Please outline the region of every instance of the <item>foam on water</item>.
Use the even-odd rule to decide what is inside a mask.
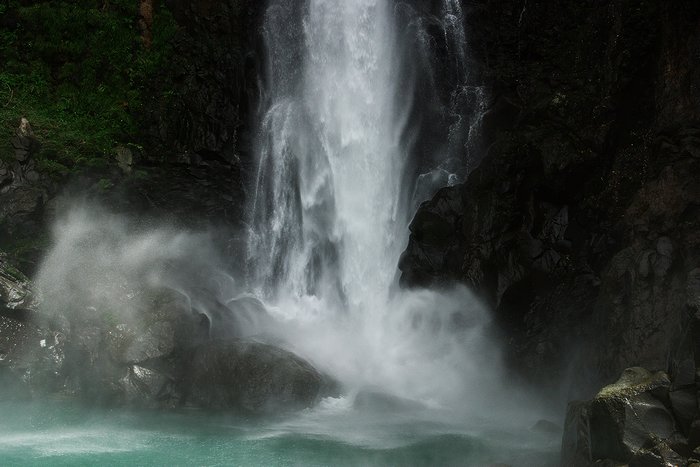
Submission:
[[[497,435],[425,418],[417,414],[381,413],[362,417],[350,409],[339,412],[323,404],[296,417],[278,422],[245,422],[238,419],[202,413],[110,412],[71,406],[56,402],[37,404],[0,402],[0,460],[3,465],[16,466],[51,465],[200,465],[204,466],[227,465],[378,465],[488,465],[495,462],[506,462],[511,465],[556,465],[552,446],[559,441],[556,437],[500,430]],[[33,419],[31,426],[26,423],[27,416]],[[344,403],[327,401],[332,405]]]

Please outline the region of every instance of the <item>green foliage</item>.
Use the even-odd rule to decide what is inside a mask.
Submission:
[[[157,9],[154,20],[154,43],[148,51],[141,45],[137,23],[137,2],[133,0],[27,1],[12,0],[0,6],[0,14],[7,23],[15,22],[17,27],[0,29],[0,56],[5,57],[0,73],[0,152],[7,152],[2,146],[12,134],[22,116],[27,116],[44,147],[39,157],[43,166],[58,175],[68,170],[106,166],[108,153],[118,144],[129,142],[136,130],[135,117],[148,102],[150,82],[171,55],[170,41],[176,30],[175,22],[165,8]]]
[[[45,152],[42,152],[43,157],[40,157],[38,163],[38,167],[42,173],[58,177],[66,175],[70,173],[70,169],[62,163],[56,161],[55,158]]]

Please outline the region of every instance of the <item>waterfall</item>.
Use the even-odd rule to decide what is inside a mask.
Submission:
[[[340,1],[311,0],[302,18],[286,18],[284,26],[272,23],[294,10],[288,7],[276,5],[269,8],[265,31],[268,47],[283,43],[278,35],[293,36],[295,32],[280,31],[277,27],[301,29],[303,49],[296,60],[288,60],[284,52],[271,50],[268,107],[262,120],[259,167],[254,212],[254,234],[250,243],[250,255],[255,261],[255,274],[268,286],[267,291],[290,293],[298,297],[310,294],[347,302],[348,307],[361,307],[368,298],[386,294],[394,274],[393,270],[402,245],[396,238],[407,222],[405,209],[399,198],[401,175],[407,151],[401,147],[402,118],[407,112],[397,91],[396,39],[388,2],[373,0]]]
[[[247,266],[249,286],[266,301],[277,318],[285,323],[280,334],[296,351],[346,382],[375,385],[413,397],[425,397],[465,388],[463,379],[477,370],[476,358],[465,358],[466,353],[496,355],[482,336],[489,317],[465,289],[445,293],[396,291],[397,261],[406,243],[412,205],[410,194],[416,185],[419,174],[411,175],[414,136],[410,121],[418,72],[411,61],[415,52],[405,47],[407,31],[425,34],[418,11],[409,8],[411,24],[399,26],[400,5],[388,0],[308,0],[307,4],[277,0],[269,5],[264,20],[263,33],[268,60],[264,80],[258,139],[258,169],[251,203]],[[458,2],[445,0],[444,29],[450,47],[464,47],[463,20]],[[466,52],[462,48],[453,52],[457,73],[466,66]]]
[[[480,145],[481,124],[489,104],[489,96],[478,74],[472,71],[472,61],[462,0],[442,0],[433,4],[434,10],[432,16],[413,12],[410,16],[413,22],[411,33],[405,40],[414,43],[415,55],[419,56],[417,73],[424,82],[419,109],[424,123],[422,138],[427,141],[423,148],[423,162],[419,167],[411,204],[414,209],[432,196],[438,186],[451,186],[464,182],[469,172],[477,167],[483,155],[483,149]]]

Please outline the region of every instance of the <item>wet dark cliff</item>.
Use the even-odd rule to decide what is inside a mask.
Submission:
[[[694,372],[698,361],[700,276],[700,23],[700,4],[693,1],[664,2],[644,1],[569,2],[565,5],[544,1],[520,0],[499,2],[475,1],[465,2],[474,66],[488,83],[492,97],[484,121],[482,143],[488,150],[482,163],[462,185],[444,189],[421,206],[412,223],[410,243],[401,260],[402,282],[405,286],[445,285],[456,281],[471,285],[494,307],[512,365],[528,378],[554,387],[553,381],[572,381],[572,394],[583,395],[616,378],[624,368],[635,365],[668,371],[672,377]]]

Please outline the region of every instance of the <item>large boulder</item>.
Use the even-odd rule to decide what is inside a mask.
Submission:
[[[207,342],[193,350],[190,369],[183,379],[186,390],[187,404],[198,407],[229,409],[250,414],[270,414],[302,409],[313,406],[321,397],[329,392],[332,386],[330,380],[315,369],[311,364],[290,352],[267,344],[248,340],[220,340]]]
[[[683,398],[674,405],[673,387],[668,375],[662,372],[653,373],[643,368],[636,367],[625,370],[617,382],[604,388],[590,401],[569,403],[562,447],[562,466],[587,466],[607,462],[611,465],[626,464],[633,466],[670,466],[685,465],[696,446],[696,441],[687,437],[688,432],[681,426],[685,421],[685,416],[697,418],[697,400],[688,401]],[[679,418],[678,403],[682,404],[684,417]],[[695,409],[689,410],[690,404]]]

